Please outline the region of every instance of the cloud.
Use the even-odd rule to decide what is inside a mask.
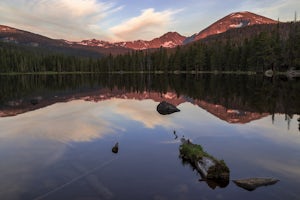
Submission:
[[[294,20],[294,14],[300,6],[300,4],[299,0],[288,0],[290,1],[282,0],[275,0],[271,2],[267,0],[256,0],[252,1],[248,0],[241,3],[241,8],[239,9],[246,10],[271,18],[275,20],[279,18],[281,22],[282,20],[283,22],[287,21],[291,21]]]
[[[174,23],[173,19],[173,15],[181,11],[179,10],[166,10],[159,12],[153,8],[149,8],[142,11],[140,15],[127,20],[118,25],[115,26],[109,29],[115,36],[117,40],[125,40],[148,39],[153,39],[153,38],[161,35],[170,30],[171,27]]]
[[[90,37],[105,37],[106,32],[99,27],[106,17],[114,12],[121,10],[122,6],[118,7],[111,3],[105,3],[95,0],[30,0],[32,1],[24,0],[1,0],[0,5],[0,23],[16,27],[17,28],[28,30],[54,38],[79,39]]]

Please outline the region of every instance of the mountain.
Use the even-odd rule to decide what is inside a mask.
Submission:
[[[58,39],[52,39],[44,36],[29,32],[6,26],[0,24],[0,41],[4,42],[35,47],[40,47],[61,52],[78,55],[78,54],[99,56],[99,54],[118,53],[122,53],[127,52],[131,49],[136,50],[153,49],[163,47],[168,48],[172,48],[182,44],[186,37],[181,35],[176,32],[169,32],[159,37],[149,41],[141,40],[123,42],[119,42],[113,43],[106,41],[94,39],[88,40],[83,40],[79,42],[75,42],[66,40]]]
[[[121,53],[128,52],[129,49],[120,46],[112,45],[108,48],[104,46],[87,45],[83,44],[60,39],[53,39],[37,34],[26,31],[21,30],[14,28],[8,26],[0,25],[0,42],[11,43],[13,44],[27,46],[35,48],[40,48],[48,51],[52,51],[62,53],[79,56],[98,57],[104,54],[113,53]]]
[[[187,38],[184,42],[184,44],[206,38],[207,37],[211,35],[214,35],[222,33],[227,31],[227,30],[245,27],[248,26],[259,24],[272,24],[277,23],[277,21],[250,12],[244,11],[246,12],[238,12],[232,13],[228,15],[217,21],[198,33],[193,35],[192,36]]]
[[[151,41],[142,40],[119,42],[114,43],[106,41],[94,39],[88,40],[83,40],[79,42],[76,42],[64,40],[59,40],[53,39],[36,34],[6,26],[0,25],[0,41],[37,47],[42,47],[61,52],[66,52],[77,55],[92,55],[99,56],[99,54],[106,54],[110,53],[115,54],[128,52],[130,50],[136,50],[153,49],[162,47],[169,48],[173,48],[179,45],[182,45],[205,38],[209,36],[225,32],[228,30],[240,28],[257,24],[272,24],[277,23],[277,21],[249,12],[235,12],[237,13],[232,13],[217,21],[208,27],[198,33],[188,37],[183,36],[176,32],[169,32],[157,38],[150,40]]]
[[[139,40],[131,42],[126,42],[116,43],[119,45],[128,48],[138,50],[147,49],[151,49],[163,47],[168,48],[173,48],[179,45],[182,45],[183,41],[187,38],[184,36],[183,36],[176,32],[169,32],[165,34],[158,38],[156,38],[150,41]]]
[[[90,39],[92,40],[83,40],[80,42],[76,42],[64,41],[70,44],[74,44],[86,46],[94,47],[107,48],[105,49],[112,48],[118,46],[113,43],[108,42],[106,41],[94,39]]]
[[[149,41],[143,40],[130,41],[124,42],[120,42],[112,43],[105,41],[93,39],[89,40],[84,40],[80,42],[73,42],[73,44],[78,44],[88,46],[94,46],[106,48],[118,47],[122,47],[124,48],[137,50],[152,49],[163,47],[168,48],[173,48],[179,45],[182,45],[183,41],[187,38],[183,36],[176,32],[169,32],[159,37]]]
[[[98,46],[107,48],[116,47],[122,47],[135,50],[152,49],[163,47],[168,48],[173,48],[179,45],[182,45],[205,38],[209,36],[219,34],[227,31],[227,30],[240,28],[257,24],[273,24],[278,22],[269,18],[245,11],[246,12],[238,12],[232,13],[224,17],[198,33],[188,37],[183,36],[176,32],[169,32],[159,37],[149,41],[141,40],[123,42],[111,43],[104,41],[94,39],[90,40],[84,40],[76,44],[80,44],[90,46]]]

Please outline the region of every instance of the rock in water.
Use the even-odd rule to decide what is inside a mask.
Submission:
[[[163,101],[157,106],[157,110],[160,114],[165,115],[171,114],[175,112],[179,112],[180,110],[175,106],[165,101]]]
[[[40,102],[36,99],[31,99],[30,102],[32,105],[36,105]]]
[[[119,150],[118,143],[119,142],[117,142],[112,149],[113,154],[114,153],[118,153],[118,148]]]
[[[233,180],[233,181],[236,185],[245,189],[249,191],[253,191],[254,190],[258,187],[271,185],[275,184],[279,181],[278,179],[270,178],[247,178],[249,179],[245,179]]]
[[[30,103],[33,105],[37,105],[42,99],[42,97],[40,96],[36,97],[35,97],[30,100]]]

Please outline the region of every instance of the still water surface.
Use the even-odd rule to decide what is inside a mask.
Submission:
[[[298,94],[290,94],[298,91],[299,80],[266,80],[262,77],[238,77],[229,75],[211,78],[216,75],[204,75],[200,77],[126,77],[113,77],[110,83],[103,77],[74,77],[36,77],[28,76],[22,79],[29,85],[22,84],[21,77],[1,77],[0,144],[0,199],[14,200],[43,199],[198,199],[300,199],[300,144]],[[252,177],[273,177],[280,180],[277,184],[259,188],[251,192],[238,187],[232,182],[225,188],[211,186],[201,179],[200,175],[188,165],[184,165],[179,157],[180,137],[190,138],[194,143],[201,144],[206,151],[218,159],[224,159],[230,170],[230,180]],[[156,111],[156,107],[163,99],[176,105],[182,111],[169,115],[161,115]],[[260,80],[268,89],[272,88],[273,100],[268,100],[268,94],[260,95],[261,87],[254,88],[245,86],[257,85]],[[226,95],[220,95],[219,91],[208,91],[212,85],[219,85],[223,91],[227,89]],[[119,145],[119,152],[115,155],[111,150],[117,141]],[[135,80],[144,86],[139,88],[126,80]],[[21,84],[21,88],[13,88],[10,81]],[[281,84],[280,93],[271,86]],[[181,81],[179,85],[173,84],[174,80]],[[290,98],[290,102],[285,102],[286,95]],[[258,104],[256,99],[265,101]],[[287,87],[290,91],[282,91]],[[246,88],[233,90],[237,87]],[[254,96],[252,101],[248,96]]]

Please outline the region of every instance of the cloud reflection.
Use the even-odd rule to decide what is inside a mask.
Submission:
[[[158,103],[153,101],[154,100],[142,100],[144,101],[133,100],[127,101],[119,99],[115,99],[114,102],[117,105],[115,110],[113,111],[125,117],[126,117],[130,119],[141,123],[147,128],[152,128],[152,129],[158,126],[162,126],[167,128],[172,127],[178,127],[171,119],[169,116],[163,116],[157,113],[156,111],[156,107]]]
[[[71,142],[88,142],[105,136],[106,135],[115,133],[118,131],[123,131],[126,126],[122,120],[123,119],[131,120],[139,122],[147,128],[154,128],[158,126],[162,126],[166,128],[173,127],[178,127],[178,125],[174,124],[170,117],[159,115],[156,111],[157,102],[150,100],[141,101],[135,100],[111,99],[113,100],[104,101],[100,103],[78,101],[74,101],[66,103],[60,103],[41,109],[12,117],[0,118],[0,138],[4,139],[7,138],[13,139],[28,138],[52,140],[67,144]]]
[[[141,123],[141,126],[148,128],[154,128],[158,126],[162,126],[166,128],[175,126],[170,118],[165,116],[160,116],[156,111],[157,102],[150,100],[141,101],[135,100],[112,99],[98,103],[82,101],[82,100],[65,103],[58,103],[41,109],[11,117],[0,118],[0,153],[0,159],[6,161],[0,163],[0,194],[0,199],[17,199],[24,193],[28,192],[31,183],[34,179],[36,173],[51,166],[65,156],[66,150],[79,142],[90,142],[96,139],[99,139],[111,134],[115,134],[125,131],[127,126],[134,121]]]
[[[100,138],[109,133],[113,133],[114,131],[111,124],[106,120],[99,118],[92,114],[93,108],[93,104],[85,103],[78,101],[74,101],[69,103],[61,103],[31,112],[13,117],[4,118],[0,120],[0,138],[11,138],[15,139],[27,137],[27,138],[31,137],[37,139],[52,139],[63,143],[76,142],[87,142],[97,138]]]
[[[253,134],[257,135],[262,136],[279,144],[286,143],[290,144],[288,145],[294,144],[298,146],[300,143],[300,139],[299,135],[297,119],[298,117],[296,114],[292,120],[291,118],[290,122],[288,122],[283,114],[277,114],[276,113],[274,122],[272,122],[272,117],[271,115],[267,117],[252,122],[246,125],[242,126],[238,126],[236,127],[239,133],[246,135]]]
[[[265,168],[272,171],[283,175],[287,177],[292,178],[298,177],[297,181],[298,180],[299,180],[300,175],[299,164],[300,164],[299,162],[294,160],[290,160],[289,162],[281,162],[274,160],[269,160],[263,159],[265,160],[256,160],[256,162]]]

